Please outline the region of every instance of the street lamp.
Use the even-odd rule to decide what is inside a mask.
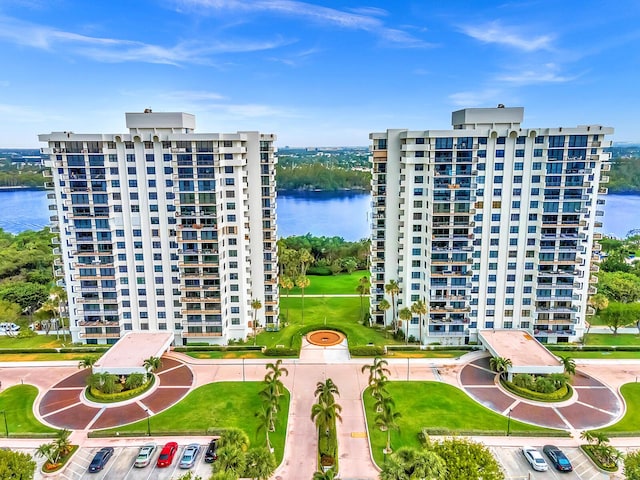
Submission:
[[[507,431],[507,436],[511,435],[510,434],[510,429],[511,415],[512,409],[510,408],[508,412],[508,416]]]
[[[149,409],[145,409],[145,411],[147,415],[147,436],[150,436],[151,432],[150,431],[150,416]]]
[[[8,426],[7,422],[6,413],[4,410],[0,411],[4,418],[5,431],[5,435],[8,439],[9,434],[8,430]]]

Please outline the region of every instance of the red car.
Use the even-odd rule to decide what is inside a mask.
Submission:
[[[169,442],[164,445],[161,451],[159,457],[157,461],[157,467],[167,467],[172,464],[174,457],[178,450],[178,444],[175,442]]]

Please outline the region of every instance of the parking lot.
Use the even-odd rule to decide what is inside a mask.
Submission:
[[[578,447],[561,447],[562,450],[570,461],[573,467],[574,471],[565,473],[557,471],[552,465],[544,453],[543,456],[549,465],[548,471],[544,472],[537,472],[532,469],[522,453],[520,448],[512,447],[491,447],[493,453],[504,468],[506,479],[516,480],[517,479],[561,479],[568,480],[572,479],[587,480],[607,480],[611,478],[609,474],[601,473]],[[536,448],[542,453],[542,445],[532,445]]]
[[[66,468],[54,478],[61,480],[165,480],[177,479],[181,475],[188,471],[177,467],[186,444],[179,444],[179,449],[173,461],[172,465],[166,468],[156,468],[156,462],[163,444],[159,443],[149,466],[142,468],[134,468],[133,465],[140,446],[114,447],[115,451],[105,466],[104,470],[96,473],[88,473],[88,467],[95,454],[101,448],[82,448],[77,451]],[[190,470],[203,478],[207,478],[211,475],[212,465],[204,462],[204,455],[208,445],[202,444],[195,466]],[[46,478],[39,473],[43,462],[42,458],[34,457],[38,464],[35,480]],[[35,450],[15,449],[20,451],[34,455]]]

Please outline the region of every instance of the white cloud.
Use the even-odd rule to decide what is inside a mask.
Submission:
[[[289,16],[306,18],[322,24],[329,24],[343,28],[364,31],[377,35],[395,46],[410,47],[426,47],[431,45],[401,30],[387,27],[378,17],[386,15],[387,11],[377,8],[354,9],[350,12],[295,0],[254,0],[250,2],[235,0],[177,0],[178,4],[187,7],[208,8],[214,10],[234,10],[246,12],[271,12]]]
[[[549,50],[554,37],[550,35],[535,35],[528,37],[523,36],[520,32],[521,28],[502,25],[498,20],[481,25],[469,25],[460,27],[463,33],[475,39],[485,43],[493,43],[507,46],[528,52],[540,50]]]
[[[499,101],[503,91],[496,89],[484,89],[486,90],[474,91],[468,91],[453,93],[448,97],[454,105],[462,107],[477,107],[489,104],[490,103],[495,103]]]
[[[525,85],[549,83],[564,83],[569,82],[577,78],[580,75],[572,76],[567,76],[561,75],[557,72],[558,66],[550,63],[549,64],[541,65],[535,68],[524,69],[516,72],[497,76],[497,80],[517,85]]]
[[[51,27],[25,22],[6,17],[0,17],[0,39],[5,39],[13,43],[51,51],[67,47],[68,52],[87,57],[98,61],[111,63],[136,62],[179,65],[188,63],[203,64],[208,63],[211,55],[226,53],[235,53],[259,51],[277,48],[291,42],[280,39],[265,41],[244,41],[240,40],[216,41],[202,41],[182,42],[169,47],[130,40],[94,37],[58,30]]]

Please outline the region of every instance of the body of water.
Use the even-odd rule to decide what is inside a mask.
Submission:
[[[279,194],[277,202],[278,234],[282,237],[311,233],[316,236],[340,236],[346,240],[353,241],[368,237],[371,209],[369,195],[360,193],[331,194],[322,192],[301,194]],[[49,224],[49,216],[56,213],[48,210],[47,191],[20,190],[18,191],[0,191],[0,228],[14,234],[26,230],[39,230]],[[640,195],[612,195],[604,196],[606,204],[597,208],[605,212],[604,217],[598,217],[603,223],[602,233],[624,238],[630,230],[640,229]]]

